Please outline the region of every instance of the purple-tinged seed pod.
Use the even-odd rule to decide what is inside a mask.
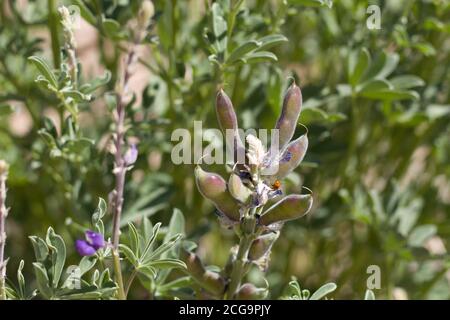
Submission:
[[[218,121],[222,131],[225,137],[228,138],[227,134],[227,130],[233,130],[233,141],[226,141],[228,146],[231,143],[233,143],[233,149],[228,151],[233,152],[234,160],[236,162],[242,163],[245,162],[245,148],[239,135],[238,130],[239,129],[238,124],[237,117],[232,103],[230,99],[224,91],[220,89],[216,97],[216,112]],[[239,153],[240,159],[238,156]]]
[[[247,203],[252,193],[250,189],[245,186],[239,176],[233,173],[230,176],[228,184],[228,188],[231,195],[237,200],[242,203]]]
[[[287,196],[275,204],[263,213],[260,219],[260,224],[267,226],[274,223],[278,222],[282,222],[292,220],[299,218],[308,213],[312,206],[313,202],[313,198],[311,194],[305,195],[292,194]]]
[[[250,248],[248,256],[250,260],[254,261],[258,260],[266,255],[270,250],[272,246],[278,238],[279,236],[279,232],[270,232],[270,233],[259,236],[256,240],[254,240]]]
[[[186,265],[187,271],[196,282],[203,288],[211,293],[217,295],[222,295],[225,289],[225,280],[217,273],[206,270],[202,263],[200,259],[196,254],[188,252],[185,250],[180,250],[180,258]]]
[[[221,176],[217,174],[204,171],[200,166],[197,166],[195,170],[195,174],[197,186],[201,194],[206,198],[214,203],[215,207],[232,221],[240,221],[240,215],[238,203],[236,202],[230,194],[227,189],[227,185],[225,181]]]
[[[252,284],[250,283],[244,283],[240,288],[236,294],[236,299],[239,300],[259,300],[267,298],[268,290],[267,288],[258,288]]]
[[[284,97],[283,104],[280,116],[277,121],[275,128],[279,130],[279,150],[283,150],[285,146],[289,143],[293,136],[296,128],[298,119],[300,114],[302,103],[302,94],[300,89],[294,82],[289,88],[286,93]]]
[[[297,168],[304,158],[308,147],[308,139],[306,134],[293,141],[289,143],[281,156],[280,160],[278,164],[278,170],[272,178],[272,182],[276,180],[281,180],[287,176],[291,172]]]

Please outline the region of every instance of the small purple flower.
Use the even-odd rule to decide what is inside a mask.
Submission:
[[[94,255],[96,251],[95,248],[88,244],[86,241],[82,240],[76,240],[75,245],[75,247],[78,253],[82,256],[89,256]]]
[[[85,234],[86,240],[76,240],[75,245],[75,247],[78,253],[82,256],[90,256],[95,254],[97,250],[101,249],[101,248],[105,247],[105,243],[103,235],[90,230],[89,230],[85,232]]]
[[[104,247],[105,245],[105,243],[103,235],[99,233],[94,232],[90,230],[89,230],[85,233],[88,243],[96,250],[97,250]]]
[[[137,159],[138,155],[138,150],[135,144],[132,144],[128,150],[126,152],[124,156],[125,165],[129,166],[135,163]]]

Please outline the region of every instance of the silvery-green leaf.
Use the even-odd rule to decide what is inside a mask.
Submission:
[[[327,283],[319,288],[318,290],[313,293],[309,299],[310,300],[319,300],[323,298],[330,293],[336,290],[337,286],[335,283]]]

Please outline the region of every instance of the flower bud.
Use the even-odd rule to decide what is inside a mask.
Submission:
[[[151,0],[144,0],[142,3],[138,13],[138,23],[140,28],[142,29],[146,29],[150,23],[150,19],[153,17],[154,13],[154,6]]]
[[[252,193],[251,190],[246,187],[239,176],[233,173],[230,177],[228,184],[229,191],[230,193],[234,198],[242,203],[247,203]]]
[[[236,162],[243,163],[245,160],[245,149],[241,139],[238,132],[238,123],[235,111],[232,103],[230,99],[222,89],[218,93],[216,97],[216,112],[218,121],[222,131],[226,138],[226,142],[227,146],[232,145],[232,150],[227,150],[233,153],[235,163]],[[233,130],[232,142],[230,138],[227,134],[227,130]]]
[[[279,149],[283,150],[286,145],[291,139],[295,131],[300,113],[302,102],[302,96],[300,88],[294,83],[293,83],[288,90],[285,95],[284,99],[281,113],[279,118],[277,121],[275,128],[279,130]]]
[[[308,140],[307,135],[302,135],[302,136],[288,144],[286,149],[281,156],[281,158],[278,164],[278,170],[273,180],[280,180],[287,176],[291,172],[299,165],[304,158],[308,147]]]
[[[275,241],[277,240],[279,236],[279,232],[270,232],[272,233],[265,234],[259,237],[255,240],[253,242],[250,248],[248,256],[250,260],[256,261],[265,256],[270,250]]]
[[[258,288],[252,284],[250,283],[244,283],[240,288],[236,295],[236,299],[239,300],[256,300],[265,299],[267,296],[268,292],[267,288]]]
[[[231,220],[235,221],[239,221],[240,219],[239,207],[237,203],[230,194],[227,189],[227,186],[225,181],[220,175],[202,170],[200,166],[197,166],[195,170],[195,174],[197,186],[200,192],[204,197],[213,202],[217,209]]]
[[[278,222],[282,222],[292,220],[299,218],[308,213],[312,206],[313,200],[312,195],[302,195],[295,194],[287,196],[275,204],[266,211],[265,211],[260,219],[260,224],[267,226],[274,223]]]

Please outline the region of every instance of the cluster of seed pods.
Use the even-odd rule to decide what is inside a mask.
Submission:
[[[222,221],[239,229],[243,223],[243,216],[250,213],[256,216],[256,227],[252,231],[255,235],[247,256],[249,261],[261,266],[261,261],[266,261],[272,246],[278,237],[281,226],[287,221],[302,217],[310,210],[313,200],[311,194],[297,194],[283,195],[281,190],[282,180],[298,166],[304,158],[308,145],[307,133],[292,141],[300,113],[302,102],[302,96],[300,88],[295,83],[290,86],[285,95],[281,112],[275,126],[278,131],[278,148],[265,153],[260,163],[250,163],[247,150],[238,133],[238,122],[232,102],[223,90],[218,91],[216,102],[216,110],[218,121],[225,137],[230,136],[228,130],[232,130],[233,141],[232,146],[235,163],[233,170],[227,182],[223,177],[216,173],[208,172],[197,166],[195,170],[195,176],[198,189],[203,196],[214,204]],[[217,295],[226,283],[226,274],[214,276],[206,272],[198,258],[191,256],[187,264],[196,275],[196,281],[203,282],[210,288],[209,292]],[[246,283],[241,286],[237,292],[235,298],[251,299],[261,297],[267,290],[255,288],[252,284]],[[271,175],[262,175],[263,170],[275,165],[277,169]],[[238,158],[239,153],[243,151],[246,156],[244,160]]]

